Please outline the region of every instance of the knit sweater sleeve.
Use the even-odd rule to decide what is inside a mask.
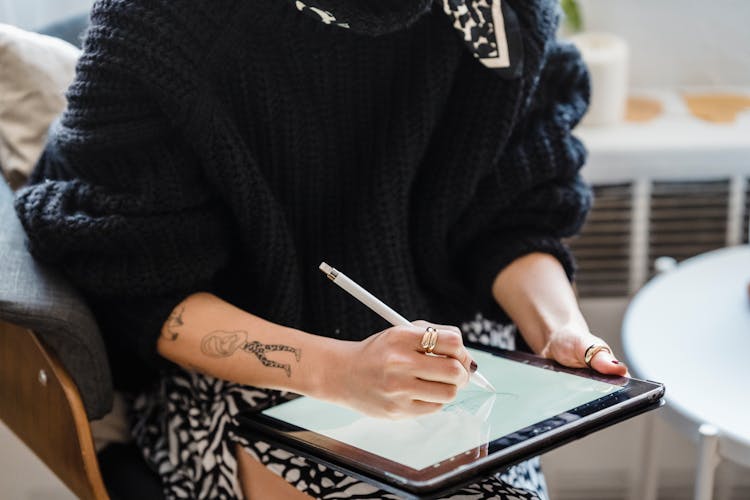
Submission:
[[[112,12],[95,12],[89,36],[77,70],[77,77],[68,92],[68,108],[50,130],[48,142],[32,176],[31,184],[18,193],[15,207],[27,233],[29,249],[35,258],[59,268],[88,300],[102,330],[117,378],[118,364],[132,367],[127,371],[137,376],[144,368],[151,373],[166,363],[156,352],[156,339],[171,310],[191,292],[210,290],[217,274],[228,263],[227,218],[222,205],[207,187],[199,162],[172,123],[164,115],[153,84],[145,84],[133,69],[137,63],[131,39],[119,35]],[[131,381],[121,380],[119,385],[127,387]],[[151,55],[156,65],[159,57]]]
[[[559,260],[572,281],[574,273],[574,261],[569,251],[559,239],[577,234],[591,205],[591,191],[578,174],[586,158],[585,147],[570,133],[587,109],[589,94],[588,74],[578,52],[572,45],[553,43],[549,49],[538,82],[523,111],[506,148],[493,167],[490,175],[481,182],[473,203],[454,231],[454,243],[463,250],[458,261],[483,307],[491,306],[491,286],[498,273],[515,259],[529,253],[540,252],[551,254]]]

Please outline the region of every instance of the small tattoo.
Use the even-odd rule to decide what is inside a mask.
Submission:
[[[231,355],[239,348],[243,346],[246,342],[247,332],[243,331],[214,331],[205,336],[201,343],[201,351],[205,354],[214,357],[227,357]]]
[[[247,332],[243,331],[214,331],[205,336],[201,343],[201,351],[205,354],[214,357],[221,358],[230,356],[239,349],[241,349],[256,356],[264,366],[283,369],[289,378],[291,375],[291,365],[287,363],[281,363],[267,358],[265,353],[280,351],[293,353],[297,362],[301,360],[301,349],[281,344],[264,344],[258,341],[247,342]]]
[[[173,341],[176,340],[179,335],[179,333],[176,329],[184,325],[182,317],[185,308],[186,307],[182,306],[179,311],[180,312],[175,311],[170,315],[167,322],[166,332],[166,338]]]
[[[295,356],[296,361],[299,362],[301,355],[301,350],[290,346],[275,344],[263,344],[257,341],[244,344],[243,349],[248,352],[255,354],[264,366],[279,368],[283,368],[286,373],[287,377],[291,377],[291,368],[290,364],[285,364],[276,362],[265,357],[265,351],[281,351],[292,352]]]

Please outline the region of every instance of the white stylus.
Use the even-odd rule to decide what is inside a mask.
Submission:
[[[322,272],[332,281],[350,294],[394,326],[413,326],[411,322],[406,319],[341,272],[323,262],[319,267]],[[478,370],[470,374],[470,381],[481,388],[494,393],[496,389]]]

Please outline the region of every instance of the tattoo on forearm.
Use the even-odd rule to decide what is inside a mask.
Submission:
[[[255,354],[264,366],[279,368],[283,368],[286,373],[287,377],[291,377],[291,368],[289,364],[283,364],[269,359],[265,357],[265,351],[285,351],[294,353],[296,361],[299,362],[301,354],[301,350],[293,347],[277,344],[263,344],[257,341],[244,344],[243,349],[248,352]]]
[[[299,362],[301,357],[301,349],[281,344],[264,344],[258,341],[247,342],[247,332],[243,331],[214,331],[205,336],[201,343],[201,351],[208,356],[220,358],[230,356],[239,349],[241,349],[256,356],[264,366],[283,369],[289,378],[291,375],[291,365],[271,360],[266,357],[266,352],[284,351],[293,353],[297,362]]]
[[[184,324],[182,317],[185,307],[183,306],[178,310],[172,312],[168,319],[165,331],[166,335],[164,336],[168,339],[173,341],[176,340],[179,335],[177,329],[183,326]]]
[[[205,336],[201,343],[201,349],[204,354],[218,358],[230,356],[245,343],[247,335],[246,331],[214,331]]]

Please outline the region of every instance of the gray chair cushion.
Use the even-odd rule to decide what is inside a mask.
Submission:
[[[92,314],[82,298],[57,272],[36,262],[26,249],[25,234],[13,208],[13,194],[5,183],[0,180],[0,318],[11,323],[33,330],[57,356],[77,385],[90,420],[101,418],[111,409],[113,397],[111,376],[103,340]]]

